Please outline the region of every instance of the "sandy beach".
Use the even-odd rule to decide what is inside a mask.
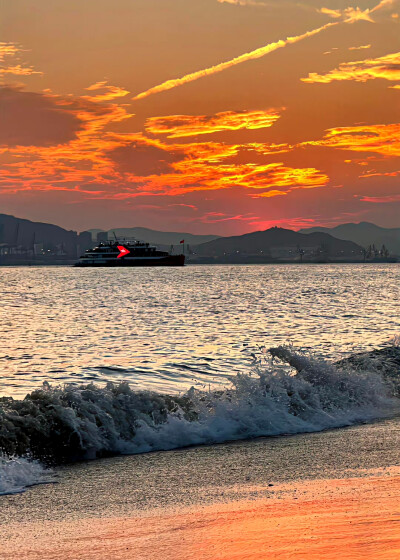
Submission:
[[[137,560],[169,559],[180,560],[276,559],[285,560],[394,560],[400,557],[400,481],[399,448],[400,424],[398,419],[384,421],[320,433],[228,443],[79,463],[56,469],[53,474],[55,484],[35,486],[24,493],[0,497],[0,560]]]
[[[52,560],[58,558],[69,560],[182,559],[280,559],[335,560],[339,558],[347,560],[394,560],[400,557],[400,469],[392,469],[380,474],[362,473],[368,477],[305,482],[276,486],[269,499],[213,505],[200,508],[191,508],[135,517],[125,517],[37,523],[9,524],[7,540],[2,540],[0,558],[17,559]]]

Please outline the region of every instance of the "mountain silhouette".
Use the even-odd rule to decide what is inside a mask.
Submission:
[[[308,234],[300,233],[286,229],[275,227],[266,230],[249,233],[244,235],[220,238],[200,245],[195,250],[196,255],[216,258],[239,257],[245,258],[254,257],[269,259],[293,260],[299,258],[302,254],[309,258],[322,260],[332,258],[336,259],[345,258],[362,259],[362,247],[351,241],[337,239],[329,234],[320,232]]]
[[[364,247],[374,244],[379,250],[384,244],[392,255],[400,255],[400,228],[384,228],[368,222],[361,222],[359,223],[352,223],[342,224],[332,228],[317,227],[301,229],[300,233],[308,234],[316,232],[325,232],[339,239],[343,239],[350,240]]]

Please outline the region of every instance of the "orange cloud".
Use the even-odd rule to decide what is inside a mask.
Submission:
[[[371,44],[366,44],[368,45],[364,45],[349,47],[349,50],[360,50],[369,49],[371,48]]]
[[[353,23],[359,21],[365,21],[369,22],[374,23],[374,21],[371,16],[372,11],[367,9],[368,10],[362,10],[358,7],[356,8],[347,8],[343,11],[344,21],[347,23]]]
[[[318,10],[322,14],[330,16],[331,18],[338,19],[342,17],[342,11],[340,10],[335,10],[326,8],[322,8]]]
[[[365,178],[376,177],[396,177],[400,176],[400,171],[384,172],[378,172],[375,170],[370,170],[360,176],[361,179]]]
[[[400,81],[400,52],[396,52],[376,59],[368,59],[360,61],[349,62],[340,64],[338,68],[331,71],[325,74],[310,73],[307,78],[301,78],[304,83],[330,83],[334,81],[351,80],[362,82],[373,79],[384,79],[390,81]]]
[[[372,23],[376,22],[371,15],[381,10],[388,8],[396,4],[397,0],[381,0],[376,6],[371,9],[367,9],[363,10],[358,7],[349,7],[343,10],[338,9],[334,9],[322,8],[318,10],[321,13],[327,15],[332,18],[337,19],[342,19],[346,23],[354,23],[358,21],[366,21]]]
[[[312,141],[301,144],[304,146],[308,145],[325,146],[345,150],[360,152],[370,152],[379,154],[386,157],[400,157],[400,123],[395,124],[367,125],[348,127],[342,127],[329,129],[323,139],[319,141]]]
[[[0,68],[0,76],[4,76],[6,74],[10,74],[20,76],[26,76],[36,74],[41,75],[44,73],[37,71],[36,72],[32,66],[23,66],[19,64],[14,66],[9,66],[5,68]]]
[[[257,170],[256,175],[259,183],[253,185],[253,188],[264,188],[264,182],[267,178],[268,185],[283,188],[288,187],[288,190],[285,191],[273,189],[257,195],[257,197],[267,197],[284,195],[293,190],[300,188],[316,188],[325,186],[329,182],[329,177],[315,168],[292,168],[284,166],[283,163],[265,165],[262,170]]]
[[[193,160],[189,157],[172,165],[174,173],[144,177],[130,176],[129,180],[132,184],[137,183],[137,189],[131,194],[126,193],[126,197],[135,196],[142,196],[146,194],[155,194],[174,195],[203,190],[217,190],[238,187],[263,190],[264,192],[277,191],[279,187],[288,191],[298,188],[315,188],[325,186],[329,180],[328,176],[313,168],[295,168],[287,167],[283,163],[261,164],[248,163],[244,164],[229,164],[222,162],[211,163],[200,158]],[[264,193],[252,193],[251,196],[264,196]],[[265,196],[275,196],[274,192]],[[283,194],[279,190],[279,195]]]
[[[337,24],[337,22],[326,24],[316,29],[294,37],[289,37],[284,40],[280,40],[269,44],[224,62],[199,71],[184,75],[183,77],[169,80],[136,95],[132,100],[137,100],[142,99],[154,94],[169,90],[174,88],[199,79],[208,76],[221,72],[227,69],[247,61],[257,59],[288,45],[293,44],[318,34],[327,29]]]
[[[103,93],[92,96],[83,96],[87,99],[94,102],[105,102],[113,100],[122,97],[124,97],[130,93],[129,91],[119,87],[107,85],[108,81],[101,81],[103,82],[98,82],[86,88],[86,90],[91,91],[103,90]]]
[[[42,72],[38,72],[31,66],[24,65],[19,63],[15,64],[9,62],[9,59],[13,60],[16,56],[25,51],[15,43],[0,42],[0,77],[9,74],[21,76],[26,76],[34,74],[42,74]]]
[[[286,191],[276,190],[272,189],[272,190],[266,192],[256,196],[259,197],[263,197],[267,198],[277,196],[281,196],[286,195],[289,193]]]
[[[210,116],[175,115],[159,117],[152,117],[147,119],[145,127],[147,132],[154,134],[168,134],[168,138],[176,138],[206,134],[230,130],[233,131],[243,129],[258,129],[271,127],[280,117],[279,111],[272,109],[268,111],[245,111],[239,112],[229,111],[217,113],[216,115]]]
[[[400,200],[400,194],[396,194],[392,195],[388,195],[379,197],[376,197],[364,196],[359,199],[361,202],[380,203],[386,203],[399,202]]]
[[[4,164],[0,172],[0,184],[19,190],[30,189],[44,189],[64,185],[71,189],[76,187],[79,191],[79,183],[89,184],[94,182],[101,177],[103,185],[109,183],[115,178],[114,166],[107,156],[107,150],[120,145],[121,141],[105,134],[105,128],[112,123],[120,122],[131,117],[125,108],[112,103],[104,103],[89,97],[60,96],[49,93],[37,94],[22,92],[17,89],[5,88],[6,101],[10,97],[10,105],[13,109],[12,118],[5,121],[4,138],[3,143],[0,147],[0,153],[7,154],[11,157],[11,163]],[[42,121],[43,130],[35,131],[39,138],[44,135],[39,144],[33,138],[34,132],[20,132],[13,145],[4,141],[20,128],[19,112],[25,106],[35,114],[35,107],[39,109],[42,115],[51,114],[50,122]],[[54,123],[60,118],[60,127],[68,127],[67,134],[60,131],[58,136],[54,134]],[[46,140],[46,133],[51,144]]]
[[[108,132],[109,127],[131,118],[126,105],[120,105],[113,100],[123,96],[126,90],[99,82],[86,89],[95,95],[73,96],[61,96],[48,92],[40,94],[25,92],[17,88],[4,88],[10,106],[14,107],[11,120],[5,120],[4,136],[0,135],[0,154],[7,159],[0,171],[0,185],[3,190],[15,191],[28,190],[64,190],[80,192],[91,198],[122,200],[135,197],[164,195],[173,196],[196,191],[227,189],[234,187],[247,188],[253,197],[255,188],[258,196],[279,196],[294,189],[322,187],[329,181],[328,177],[315,168],[298,168],[279,163],[259,162],[261,156],[287,152],[293,148],[289,145],[261,143],[229,144],[218,142],[165,143],[156,138],[149,138],[140,133]],[[205,126],[212,130],[236,130],[243,127],[254,128],[271,125],[279,116],[275,111],[245,113],[224,112],[210,118],[185,116],[184,122],[171,124],[170,117],[157,117],[157,127],[151,120],[152,130],[168,130],[172,137],[194,134]],[[42,121],[40,142],[36,136],[37,126],[28,132],[24,126],[25,120],[20,108],[25,105],[31,111],[40,113]],[[16,127],[19,131],[12,145],[7,140]],[[59,120],[60,132],[53,130],[56,116]],[[50,124],[42,118],[48,113],[53,116]],[[257,162],[250,161],[257,154]]]
[[[20,52],[20,48],[14,43],[12,43],[0,42],[0,63],[4,62],[5,58],[9,56],[13,56]]]

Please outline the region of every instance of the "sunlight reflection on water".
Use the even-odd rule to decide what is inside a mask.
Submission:
[[[400,291],[400,265],[336,265],[190,266],[183,268],[147,269],[77,269],[66,267],[2,267],[0,280],[1,300],[0,319],[2,343],[0,351],[0,395],[22,396],[46,380],[51,382],[127,380],[135,386],[164,391],[179,391],[195,383],[209,384],[224,383],[229,375],[248,369],[254,352],[262,345],[271,346],[286,342],[333,357],[356,350],[362,350],[384,344],[399,331]]]

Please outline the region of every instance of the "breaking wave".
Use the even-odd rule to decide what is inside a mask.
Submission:
[[[23,456],[27,454],[47,465],[119,454],[128,454],[170,449],[199,444],[208,444],[255,437],[310,432],[349,425],[395,414],[400,412],[398,364],[385,354],[386,363],[382,366],[383,355],[379,358],[365,354],[359,361],[350,358],[334,364],[297,352],[289,347],[279,347],[264,354],[248,375],[240,374],[233,377],[229,388],[207,392],[193,388],[179,396],[132,390],[127,383],[112,384],[102,387],[92,384],[76,386],[52,387],[48,384],[19,400],[4,397],[0,399],[0,448],[6,456]],[[32,483],[39,474],[40,464],[23,459],[3,460],[0,464],[0,492],[6,492],[8,487],[17,489]],[[395,358],[399,359],[398,349],[394,349]]]

